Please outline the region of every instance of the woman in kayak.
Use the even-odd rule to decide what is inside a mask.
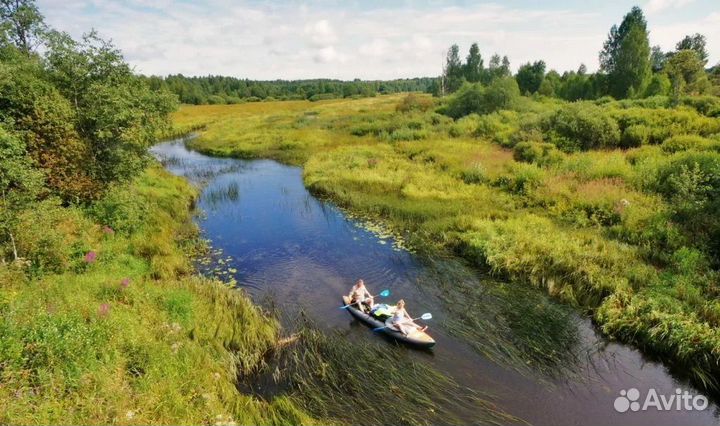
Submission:
[[[360,278],[352,288],[348,296],[351,300],[351,304],[355,304],[361,311],[366,311],[365,307],[367,307],[367,311],[371,310],[374,305],[374,299],[365,286],[364,281]]]
[[[407,336],[411,332],[418,330],[423,332],[428,326],[422,327],[422,328],[415,323],[412,318],[405,309],[405,303],[402,299],[397,302],[395,311],[393,315],[390,319],[390,324]]]

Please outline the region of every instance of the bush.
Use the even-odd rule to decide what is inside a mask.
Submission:
[[[104,197],[93,204],[90,209],[90,213],[99,223],[111,227],[114,231],[127,235],[137,231],[140,226],[147,220],[148,208],[143,199],[135,194],[126,186],[115,187],[108,191]]]
[[[650,128],[644,125],[631,125],[625,129],[622,133],[621,146],[627,148],[634,147],[638,147],[649,143],[650,139],[652,133]]]
[[[484,90],[483,86],[479,84],[466,84],[451,97],[444,112],[447,115],[455,119],[474,113],[482,111]]]
[[[616,121],[602,108],[589,103],[573,103],[562,108],[542,120],[541,125],[549,140],[565,151],[569,151],[616,147],[620,145],[620,130]]]
[[[680,99],[680,104],[691,107],[703,115],[711,117],[720,117],[720,97],[706,95],[708,96],[685,96]]]
[[[662,150],[667,153],[673,153],[692,149],[701,150],[708,147],[713,143],[711,140],[695,135],[681,135],[668,138],[661,146]]]
[[[321,94],[317,94],[313,95],[309,98],[308,99],[309,101],[314,102],[324,100],[336,99],[338,97],[334,94],[330,93],[325,93]]]
[[[521,142],[516,144],[513,151],[513,156],[515,160],[529,163],[533,163],[541,166],[546,165],[555,164],[561,162],[563,158],[563,154],[558,150],[556,146],[550,143],[534,142]]]
[[[514,108],[517,104],[520,98],[520,91],[514,78],[502,78],[494,81],[486,88],[479,84],[466,84],[450,99],[444,113],[455,119],[474,113],[483,114],[487,114],[501,110],[509,110]]]
[[[60,273],[65,271],[75,263],[81,262],[84,255],[90,250],[91,234],[94,228],[92,224],[84,218],[79,210],[71,208],[64,208],[54,199],[35,204],[33,209],[22,212],[18,216],[14,232],[19,256],[30,261],[30,269],[33,274],[39,275],[52,272]]]
[[[513,141],[512,136],[518,131],[519,125],[519,116],[516,112],[510,111],[501,111],[491,114],[480,116],[477,128],[474,134],[478,137],[483,137],[504,146],[511,146]]]
[[[433,105],[433,101],[430,97],[426,96],[421,96],[411,93],[406,96],[403,99],[396,107],[396,111],[405,113],[409,112],[416,111],[424,112],[429,110]]]

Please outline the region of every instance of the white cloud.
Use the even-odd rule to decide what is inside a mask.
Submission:
[[[693,2],[695,0],[649,0],[644,9],[649,13],[655,13],[660,12],[667,9],[677,9],[687,5]]]
[[[439,75],[446,49],[453,43],[459,44],[464,57],[471,42],[478,42],[486,62],[494,52],[509,55],[513,69],[525,62],[544,58],[550,68],[561,70],[574,69],[582,62],[591,70],[597,68],[597,54],[610,26],[620,20],[629,7],[623,4],[605,16],[586,7],[565,10],[519,9],[502,4],[469,4],[463,7],[447,7],[442,2],[426,7],[413,7],[411,3],[392,3],[388,6],[369,10],[355,3],[331,2],[309,3],[299,6],[290,3],[242,2],[234,0],[209,0],[189,2],[185,0],[95,0],[91,3],[72,0],[38,0],[39,6],[51,25],[77,36],[94,27],[104,36],[113,40],[139,72],[154,74],[182,73],[188,75],[222,74],[255,79],[285,79],[325,77],[348,79],[357,78],[380,79]],[[650,22],[651,42],[669,48],[685,34],[699,31],[707,34],[712,61],[720,60],[720,19],[708,13],[702,20]],[[688,0],[663,0],[675,3]]]
[[[305,33],[308,37],[310,43],[313,47],[324,48],[331,45],[337,41],[337,35],[328,21],[324,19],[313,23],[306,25],[305,29]]]

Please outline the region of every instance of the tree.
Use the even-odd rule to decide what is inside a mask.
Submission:
[[[616,72],[610,77],[615,78],[614,93],[618,98],[624,95],[631,97],[633,93],[640,93],[645,87],[651,74],[650,62],[649,60],[650,50],[647,32],[638,26],[630,30],[627,37],[623,41],[618,57],[618,63],[616,67]]]
[[[528,63],[521,66],[518,70],[516,77],[517,83],[522,94],[531,94],[537,92],[544,78],[546,65],[544,61],[540,60],[533,63]]]
[[[477,43],[473,43],[470,48],[466,61],[464,68],[464,76],[468,82],[480,82],[484,72],[483,61],[482,57],[480,53],[479,48]]]
[[[489,62],[488,70],[485,74],[485,78],[484,83],[488,84],[492,81],[498,78],[502,78],[511,76],[510,68],[510,64],[509,60],[507,56],[503,56],[502,59],[499,54],[494,54],[491,58]]]
[[[710,87],[710,83],[707,75],[705,71],[703,62],[696,50],[686,49],[675,53],[667,62],[665,69],[672,84],[672,92],[674,96],[686,94],[702,94],[708,91]]]
[[[650,59],[652,72],[656,73],[662,71],[666,62],[668,58],[667,54],[663,52],[660,46],[653,46],[651,49],[651,55]]]
[[[4,38],[26,55],[28,55],[40,44],[46,29],[43,18],[33,0],[0,0],[0,32],[3,34]]]
[[[445,89],[450,93],[454,92],[462,86],[463,78],[463,67],[459,55],[459,47],[455,44],[453,44],[448,51],[446,61],[444,72]]]
[[[676,51],[678,52],[684,50],[693,50],[697,53],[703,64],[703,66],[707,64],[708,58],[709,56],[706,47],[706,40],[705,36],[699,33],[695,33],[694,35],[687,35],[681,40],[676,44]]]
[[[613,27],[600,55],[601,69],[608,73],[609,90],[611,95],[618,99],[634,96],[644,90],[650,75],[650,49],[646,21],[640,8],[634,7],[624,18],[619,28]]]
[[[608,39],[603,43],[603,48],[599,56],[601,70],[609,74],[613,72],[616,66],[617,60],[623,41],[627,36],[632,28],[639,26],[646,31],[647,24],[642,11],[639,7],[635,6],[631,10],[624,18],[619,28],[614,24],[609,31]]]

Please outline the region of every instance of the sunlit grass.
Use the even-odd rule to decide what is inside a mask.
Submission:
[[[556,152],[548,163],[516,162],[511,149],[517,138],[538,138],[533,128],[545,113],[561,106],[528,100],[519,111],[504,111],[484,116],[468,116],[456,122],[434,112],[396,112],[403,95],[372,98],[316,102],[282,102],[222,107],[184,107],[176,116],[177,126],[212,121],[191,146],[210,154],[249,157],[268,157],[304,167],[304,180],[310,190],[365,218],[382,221],[414,248],[449,248],[497,275],[539,286],[556,297],[591,311],[607,334],[642,345],[679,363],[699,384],[715,385],[706,378],[720,373],[720,350],[716,343],[718,328],[703,328],[702,323],[717,317],[717,310],[711,302],[716,292],[711,271],[678,271],[675,250],[683,257],[682,247],[690,245],[671,222],[672,206],[652,189],[659,170],[679,155],[648,145],[628,150],[596,150],[570,153]],[[701,122],[714,127],[717,122],[682,110],[662,112],[663,120],[678,121],[691,128]],[[622,120],[652,120],[653,109],[612,110]],[[648,304],[633,317],[632,303],[618,304],[618,300],[642,294]],[[654,327],[674,327],[676,315],[684,315],[683,333],[653,333]],[[691,348],[693,339],[704,342],[700,353]],[[471,340],[480,338],[456,327],[455,331]],[[670,248],[663,252],[656,247],[658,240]]]

